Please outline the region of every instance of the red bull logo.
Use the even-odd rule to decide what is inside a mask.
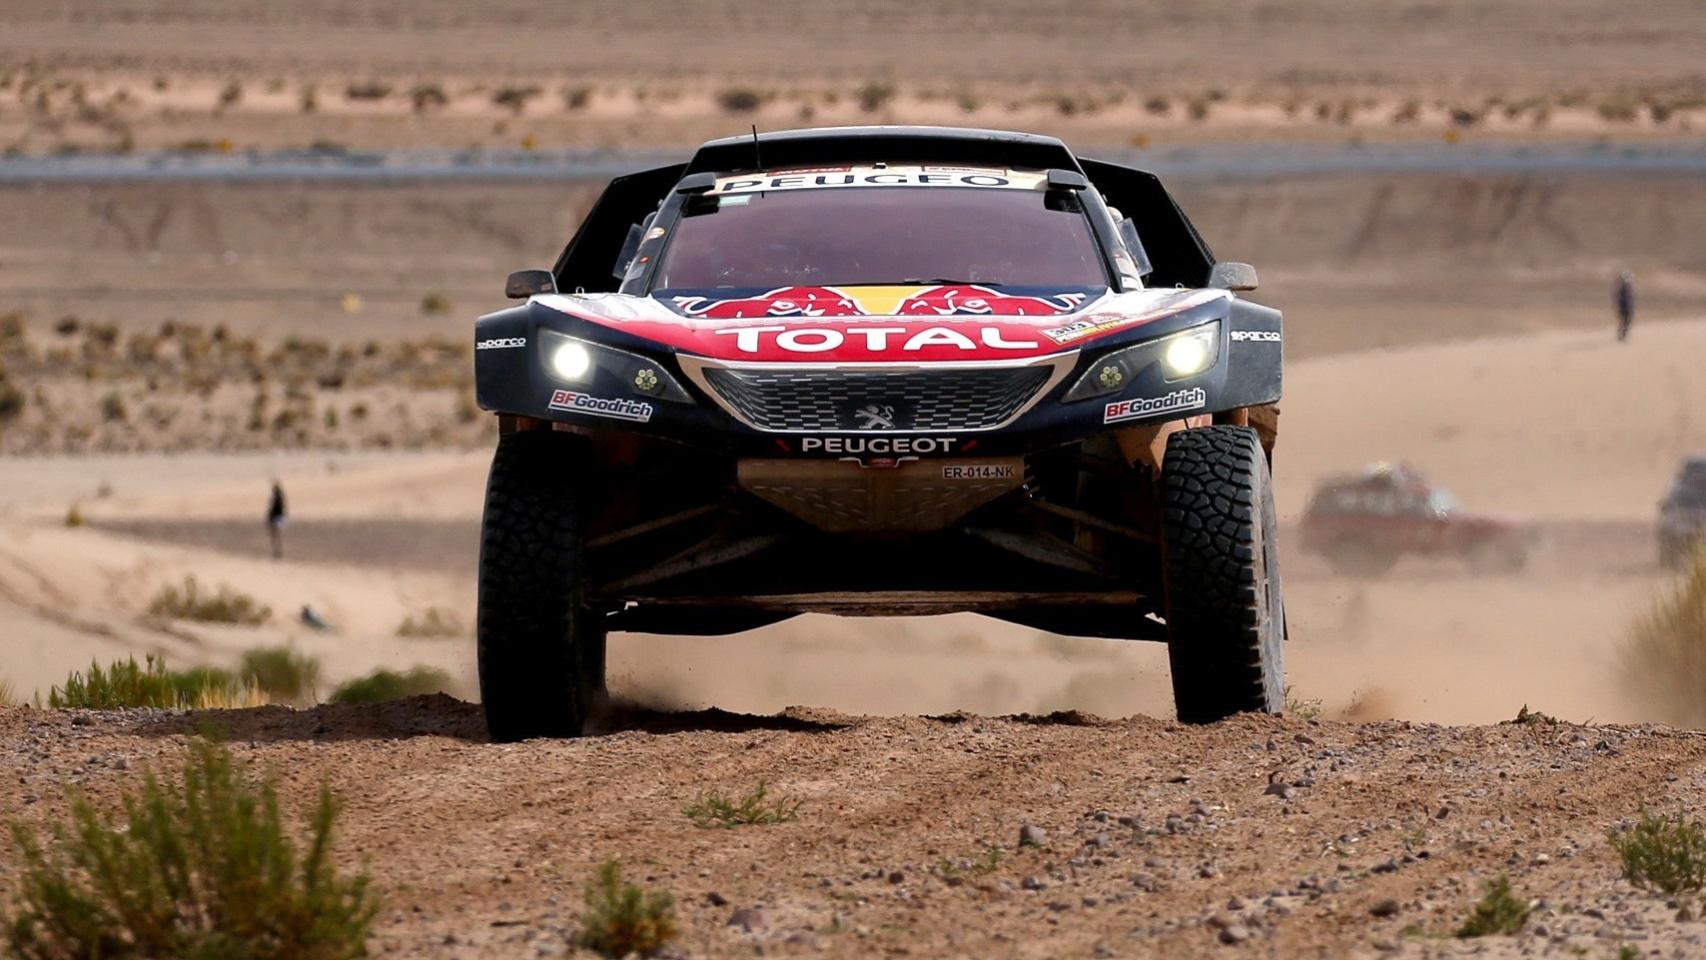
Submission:
[[[698,296],[673,298],[676,307],[688,316],[711,319],[866,316],[866,312],[856,300],[835,288],[806,286],[791,286],[776,289],[755,297],[718,300]]]
[[[689,317],[711,319],[764,319],[864,316],[991,317],[1054,316],[1076,311],[1085,299],[1085,293],[1065,293],[1047,296],[1009,295],[982,285],[959,284],[916,288],[877,287],[848,290],[817,286],[793,286],[778,288],[753,297],[718,300],[702,296],[672,297],[673,306]]]
[[[1065,293],[1047,297],[1007,295],[987,287],[975,285],[945,285],[927,289],[905,299],[896,312],[899,316],[1054,316],[1075,311],[1086,297],[1081,293]]]

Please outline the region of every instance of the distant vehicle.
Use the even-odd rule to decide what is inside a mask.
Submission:
[[[1377,576],[1390,570],[1404,555],[1460,558],[1478,571],[1510,572],[1522,569],[1527,563],[1532,539],[1527,527],[1513,520],[1465,510],[1449,493],[1430,484],[1425,477],[1408,465],[1373,464],[1360,474],[1331,478],[1321,483],[1306,508],[1300,531],[1303,551],[1323,556],[1338,572],[1359,576]]]
[[[1659,562],[1669,567],[1680,567],[1699,544],[1706,531],[1706,456],[1696,456],[1684,461],[1666,497],[1660,502],[1657,529]]]

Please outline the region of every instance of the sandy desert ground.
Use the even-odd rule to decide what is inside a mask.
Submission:
[[[271,5],[245,0],[126,0],[96,4],[17,0],[0,11],[0,149],[35,154],[80,150],[236,151],[277,148],[685,144],[746,127],[904,120],[1049,130],[1100,143],[1183,140],[1498,137],[1686,137],[1706,125],[1706,95],[1696,62],[1706,31],[1690,0],[1647,0],[1634,11],[1612,0],[1508,0],[1495,4],[1218,1],[1188,5],[1090,0],[1072,3],[832,3],[816,0],[775,9],[720,3],[578,3],[541,9],[523,0],[469,6],[451,2]]]

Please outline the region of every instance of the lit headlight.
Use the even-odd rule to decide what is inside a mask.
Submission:
[[[651,358],[547,330],[540,330],[538,339],[541,362],[549,375],[556,379],[577,384],[598,385],[603,389],[681,403],[693,403],[692,398],[660,362]]]
[[[1172,382],[1199,375],[1213,368],[1218,359],[1221,323],[1212,321],[1178,333],[1147,341],[1109,353],[1097,359],[1064,396],[1064,402],[1078,401],[1124,391],[1141,371],[1152,364],[1159,364],[1165,381]]]
[[[569,381],[577,382],[585,380],[592,370],[592,359],[590,351],[582,343],[569,340],[552,346],[549,358],[549,363],[552,371],[557,377]]]

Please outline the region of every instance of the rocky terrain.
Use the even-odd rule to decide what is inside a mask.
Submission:
[[[176,768],[188,737],[213,729],[246,761],[280,776],[287,809],[303,809],[323,781],[346,801],[339,843],[346,862],[367,864],[386,899],[371,946],[379,956],[556,957],[575,931],[582,886],[600,862],[617,857],[631,879],[677,896],[681,956],[1205,956],[1695,956],[1706,946],[1698,904],[1637,891],[1624,881],[1606,834],[1643,810],[1699,809],[1706,783],[1706,736],[1663,728],[1571,725],[1528,713],[1520,721],[1480,727],[1245,718],[1197,729],[1146,717],[1111,722],[1080,714],[870,718],[796,709],[772,716],[617,709],[589,739],[500,746],[485,743],[477,707],[440,696],[371,707],[270,708],[201,714],[0,710],[0,816],[40,824],[63,812],[66,786],[107,802],[152,768]],[[696,826],[681,809],[708,790],[738,795],[760,783],[799,806],[788,822],[725,828]],[[1502,875],[1533,909],[1520,935],[1455,939],[1485,884]]]

